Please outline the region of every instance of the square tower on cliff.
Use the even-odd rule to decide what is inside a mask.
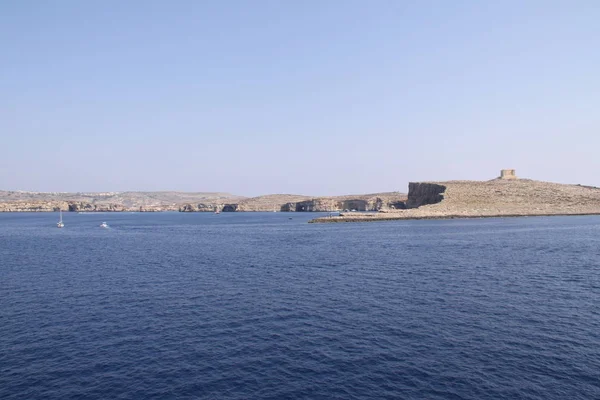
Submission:
[[[514,169],[502,169],[501,172],[500,179],[509,180],[514,180],[518,179],[517,177]]]

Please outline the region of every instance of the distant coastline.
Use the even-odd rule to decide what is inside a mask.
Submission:
[[[408,194],[396,192],[324,197],[284,194],[275,194],[249,198],[226,193],[204,192],[119,192],[97,193],[49,193],[0,191],[0,212],[69,212],[216,212],[336,212],[340,214],[320,217],[309,221],[314,223],[360,222],[399,220],[472,218],[577,215],[600,215],[600,188],[573,184],[561,184],[517,178],[514,170],[502,170],[500,177],[486,181],[410,182]]]
[[[382,211],[405,207],[407,195],[399,192],[323,197],[315,197],[300,195],[278,194],[248,198],[224,193],[201,192],[197,193],[179,192],[121,192],[99,193],[52,193],[0,191],[0,212],[56,212],[60,210],[67,212],[163,212],[168,211],[189,212],[328,212],[349,210],[362,211]]]

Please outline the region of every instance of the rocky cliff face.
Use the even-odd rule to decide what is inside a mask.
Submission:
[[[590,186],[570,185],[521,179],[495,179],[488,181],[458,181],[411,183],[409,188],[408,205],[410,209],[404,210],[389,210],[375,214],[359,213],[342,213],[339,217],[319,218],[313,221],[320,222],[373,221],[403,219],[473,218],[488,217],[565,215],[585,215],[600,214],[600,188]]]
[[[311,197],[299,195],[282,194],[261,196],[252,198],[230,197],[209,197],[204,194],[171,192],[134,192],[83,194],[75,193],[0,192],[0,211],[15,212],[55,211],[59,210],[77,212],[109,212],[132,211],[142,212],[161,211],[202,212],[235,212],[256,211],[269,212],[278,211],[299,212],[323,212],[348,210],[365,211],[374,211],[405,208],[406,195],[398,192],[326,197]],[[197,197],[202,197],[202,201],[192,201]]]
[[[442,201],[446,190],[446,186],[433,183],[423,183],[411,182],[409,185],[409,190],[408,199],[406,203],[406,208],[416,208],[424,205],[435,204]]]
[[[75,202],[71,203],[68,203],[68,211],[79,212],[117,212],[126,211],[126,207],[120,204],[107,203],[105,204],[95,204],[84,202]]]
[[[303,196],[280,196],[278,199],[273,196],[266,196],[252,199],[248,199],[238,204],[228,204],[223,207],[223,211],[264,211],[269,212],[273,211],[292,212],[324,212],[350,210],[363,211],[376,211],[390,209],[401,209],[405,208],[406,195],[399,193],[384,193],[379,195],[368,195],[346,196],[327,197],[307,198]]]
[[[402,209],[406,208],[405,197],[399,196],[403,200],[397,199],[383,199],[378,197],[363,199],[354,199],[338,200],[329,198],[320,198],[292,203],[287,203],[281,206],[281,211],[296,212],[322,212],[350,210],[359,211],[379,211],[385,209]]]
[[[205,203],[191,204],[190,203],[179,206],[178,211],[183,212],[210,212],[221,211],[224,205],[218,204],[209,204]]]
[[[234,202],[244,199],[243,197],[231,195],[226,193],[198,192],[193,193],[183,192],[118,192],[84,193],[40,192],[8,191],[0,191],[0,212],[19,212],[52,211],[60,209],[64,211],[85,212],[107,212],[130,211],[144,212],[163,211],[176,211],[188,204],[197,209],[200,203],[206,206]]]
[[[316,198],[318,199],[304,200],[306,201],[293,202],[287,203],[282,206],[282,211],[297,212],[313,212],[332,211],[337,209],[338,205],[336,201],[332,199],[322,199]]]
[[[269,212],[323,212],[348,210],[365,211],[375,211],[387,209],[405,209],[406,194],[393,192],[367,195],[320,197],[311,198],[306,196],[294,195],[270,195],[244,199],[240,202],[214,205],[196,204],[186,204],[178,209],[183,212],[191,212],[214,211],[215,207],[224,212],[252,212],[256,211]]]
[[[61,211],[80,212],[117,212],[128,211],[145,212],[168,211],[178,211],[179,207],[175,206],[163,205],[154,206],[152,205],[127,207],[122,204],[112,203],[100,203],[78,202],[54,201],[32,202],[19,201],[17,202],[0,202],[0,212],[49,212],[63,210]]]
[[[69,205],[65,202],[56,201],[44,202],[37,202],[17,201],[15,202],[8,202],[0,203],[0,212],[50,212],[62,210],[65,211],[69,210]]]
[[[377,197],[370,199],[349,199],[345,200],[327,199],[312,199],[307,201],[303,201],[295,203],[286,203],[283,207],[283,211],[304,212],[323,212],[348,210],[363,211],[377,211],[385,207],[395,206],[394,208],[400,204],[405,204],[401,201],[391,202],[386,202],[382,199]]]
[[[223,207],[222,211],[225,212],[234,212],[238,211],[238,205],[236,204],[225,204]]]

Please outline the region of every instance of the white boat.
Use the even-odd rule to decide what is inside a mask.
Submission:
[[[108,228],[108,224],[106,222],[102,222],[100,225],[100,227],[104,228]]]
[[[57,222],[57,227],[59,228],[63,228],[64,226],[64,224],[62,218],[62,210],[59,210],[60,215],[59,220],[58,224]]]

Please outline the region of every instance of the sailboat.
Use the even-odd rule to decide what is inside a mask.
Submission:
[[[59,220],[58,224],[57,222],[57,227],[59,228],[63,228],[64,226],[64,224],[62,218],[62,210],[59,210],[60,215]]]

